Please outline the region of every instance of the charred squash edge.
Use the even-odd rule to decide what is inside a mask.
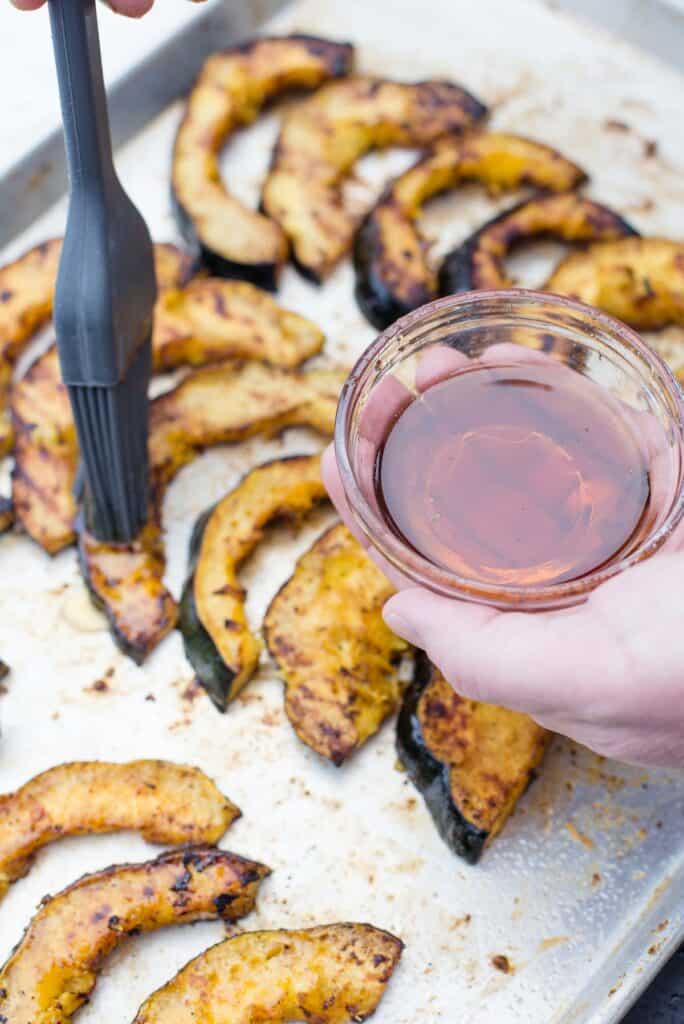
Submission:
[[[234,696],[233,684],[237,674],[227,667],[211,636],[204,626],[198,614],[194,591],[195,575],[202,547],[205,530],[214,512],[223,499],[220,499],[198,518],[191,535],[187,578],[183,588],[180,602],[178,627],[182,634],[185,653],[200,683],[220,712],[225,713]],[[296,461],[310,456],[292,455],[257,465],[252,471],[265,468],[270,465]]]
[[[538,195],[515,205],[493,218],[476,231],[459,246],[446,255],[439,270],[439,295],[445,296],[479,289],[473,279],[473,258],[476,253],[482,237],[495,226],[513,215],[533,201],[554,195],[553,193],[539,193]],[[614,220],[616,228],[623,233],[620,237],[639,236],[639,232],[625,219],[619,214],[603,204],[597,203],[597,207],[601,205]],[[544,237],[543,232],[535,237]],[[592,244],[589,239],[585,244]]]
[[[408,302],[401,296],[383,274],[383,264],[393,261],[392,240],[383,228],[379,213],[385,208],[401,220],[402,227],[413,234],[417,252],[426,248],[415,221],[424,203],[442,194],[458,190],[466,184],[480,180],[477,174],[464,175],[453,183],[433,189],[421,201],[415,215],[406,211],[395,195],[395,190],[404,178],[425,168],[427,173],[438,149],[434,149],[388,185],[378,202],[366,216],[356,234],[353,249],[353,259],[355,274],[355,296],[359,307],[369,322],[379,330],[384,330],[399,318],[436,298],[437,292],[420,275],[420,267],[410,288],[406,288]],[[555,187],[535,182],[533,174],[527,173],[513,188],[536,185],[540,192],[558,192],[577,187],[586,182],[588,177],[585,171],[551,147],[523,136],[514,136],[519,142],[537,148],[538,152],[546,151],[551,161],[562,162],[566,175]],[[474,132],[472,137],[476,146],[478,138],[510,135],[497,132]],[[454,173],[457,174],[459,157],[453,159]],[[466,136],[463,141],[466,148],[470,136]]]
[[[160,590],[159,600],[165,611],[165,620],[163,629],[159,629],[152,644],[140,645],[129,642],[125,635],[118,627],[117,617],[113,608],[101,598],[92,582],[87,553],[82,539],[86,534],[82,512],[78,512],[75,524],[77,558],[79,568],[93,606],[105,616],[112,639],[120,651],[132,660],[136,665],[141,666],[152,652],[161,642],[177,626],[178,610],[176,602],[172,595],[165,587]]]
[[[203,625],[198,614],[194,594],[194,579],[206,527],[218,503],[216,503],[198,518],[193,529],[189,546],[189,556],[188,575],[182,591],[179,607],[178,627],[181,631],[185,654],[197,676],[198,680],[218,710],[225,713],[232,698],[231,690],[235,675],[224,663],[210,635]]]
[[[6,497],[0,497],[0,535],[10,530],[14,523],[14,510],[12,500]]]
[[[449,848],[471,865],[477,864],[482,854],[490,833],[474,825],[464,817],[452,797],[449,766],[437,760],[424,742],[417,712],[420,699],[433,677],[433,667],[423,651],[416,654],[414,678],[406,692],[397,722],[396,740],[398,755],[412,781],[421,794],[440,835]],[[526,789],[534,781],[537,772],[531,771]]]
[[[178,197],[172,174],[171,193],[171,204],[178,226],[185,241],[196,250],[200,262],[210,274],[220,277],[244,280],[272,292],[277,290],[280,266],[277,262],[261,263],[240,262],[226,258],[203,243],[192,214],[187,210]],[[354,56],[354,46],[350,43],[341,43],[303,33],[294,33],[284,36],[254,37],[222,52],[226,56],[247,53],[261,42],[278,39],[309,44],[330,50],[324,56],[328,63],[327,74],[323,81],[343,77],[350,73]],[[293,87],[287,84],[284,89],[275,91],[270,99],[282,95]],[[229,132],[224,141],[225,145],[233,133]],[[258,212],[265,216],[265,212],[260,206]]]

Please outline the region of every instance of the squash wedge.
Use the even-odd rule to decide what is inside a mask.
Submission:
[[[269,289],[275,289],[279,270],[287,257],[287,242],[281,228],[266,216],[244,206],[223,185],[219,164],[220,150],[235,130],[254,121],[268,100],[292,88],[315,89],[325,81],[349,73],[353,56],[352,46],[313,37],[293,36],[256,39],[212,56],[205,63],[188,99],[187,109],[175,140],[172,169],[172,194],[180,226],[191,244],[198,247],[204,265],[217,276],[242,278]]]
[[[0,498],[0,535],[10,530],[14,523],[14,509],[11,499],[2,497],[4,498]]]
[[[100,543],[85,532],[79,532],[79,550],[84,576],[96,603],[103,608],[111,624],[113,635],[120,648],[140,664],[176,624],[179,608],[163,582],[165,563],[161,525],[161,511],[165,490],[177,473],[199,453],[210,446],[241,441],[258,434],[275,435],[290,426],[307,426],[326,436],[332,435],[338,396],[347,374],[341,370],[288,371],[253,363],[228,362],[193,372],[179,386],[151,403],[150,438],[150,460],[152,505],[149,521],[140,537],[127,546]]]
[[[572,253],[559,264],[544,286],[545,290],[573,298],[598,308],[638,329],[655,330],[671,324],[684,325],[684,244],[662,238],[627,238],[619,241],[598,243],[581,252]]]
[[[417,659],[416,676],[405,697],[397,724],[397,746],[399,757],[425,801],[439,833],[451,850],[473,865],[478,861],[484,849],[500,831],[513,812],[517,802],[532,780],[552,735],[524,714],[460,697],[424,657]]]
[[[309,320],[277,305],[268,294],[247,283],[198,278],[180,290],[174,284],[184,279],[184,264],[174,257],[186,258],[171,246],[155,246],[160,293],[155,312],[153,355],[155,371],[168,371],[184,365],[200,366],[234,356],[256,358],[290,368],[322,349],[324,334]],[[16,438],[13,498],[22,528],[51,555],[74,543],[76,506],[73,490],[78,460],[78,445],[67,392],[62,384],[56,349],[52,348],[37,360],[12,388],[11,403]]]
[[[320,352],[324,343],[324,333],[309,320],[278,305],[269,294],[249,283],[211,278],[198,278],[182,290],[169,290],[160,299],[156,307],[153,339],[154,367],[158,370],[174,369],[180,365],[204,365],[230,357],[253,359],[287,368],[294,368],[310,357]]]
[[[460,246],[445,257],[439,273],[439,288],[442,296],[470,290],[508,288],[513,284],[506,273],[505,259],[516,246],[534,238],[549,236],[571,243],[605,241],[636,235],[636,230],[612,209],[572,192],[562,194],[541,196],[522,203],[496,217],[477,231]]]
[[[274,599],[263,622],[267,645],[285,682],[285,711],[300,740],[319,754],[339,766],[366,742],[398,705],[402,694],[396,666],[409,646],[390,631],[382,619],[382,607],[394,590],[343,524],[326,532],[299,561],[292,577]]]
[[[223,796],[213,782],[198,768],[162,761],[143,760],[126,763],[80,762],[59,765],[36,776],[15,792],[0,796],[0,898],[11,883],[28,873],[39,849],[62,837],[127,830],[139,831],[147,841],[160,844],[216,843],[240,814],[239,810]]]
[[[358,158],[374,147],[400,146],[421,147],[430,145],[440,136],[467,128],[486,114],[486,108],[470,94],[455,84],[443,81],[428,81],[411,84],[369,77],[356,77],[326,86],[286,117],[276,145],[272,167],[265,182],[262,195],[263,208],[283,229],[292,244],[295,263],[306,277],[320,283],[350,248],[357,222],[342,201],[341,184]]]
[[[477,131],[458,137],[441,138],[425,157],[390,184],[375,207],[369,213],[356,234],[354,245],[357,302],[369,321],[379,329],[384,329],[400,317],[435,298],[437,294],[437,277],[428,260],[427,245],[416,226],[423,204],[433,196],[471,182],[481,183],[494,194],[530,186],[540,190],[563,192],[576,187],[586,179],[585,171],[550,147],[522,136],[495,132]]]
[[[150,931],[166,926],[213,918],[235,921],[253,910],[260,881],[270,873],[265,866],[209,846],[200,846],[161,855],[158,859],[139,864],[114,866],[81,879],[56,896],[44,900],[0,974],[0,1018],[10,1024],[66,1024],[91,995],[105,957],[122,944],[131,933]]]
[[[53,239],[33,248],[11,263],[0,268],[0,457],[6,455],[12,447],[13,433],[7,410],[7,393],[10,386],[14,365],[33,335],[51,317],[54,290],[61,249],[61,239]]]
[[[313,1024],[351,1024],[367,1020],[376,1010],[401,956],[404,943],[392,935],[366,924],[344,923],[296,931],[274,931],[248,932],[219,943],[187,964],[169,983],[148,998],[136,1016],[134,1024],[231,1024],[285,1024],[290,1021],[307,1021]]]
[[[222,500],[199,519],[191,539],[189,576],[184,588],[180,609],[180,623],[186,654],[199,680],[218,709],[223,711],[256,671],[262,644],[248,627],[245,610],[245,594],[239,583],[238,569],[262,539],[265,527],[279,520],[299,521],[316,505],[328,499],[321,479],[319,454],[280,459],[255,468]]]

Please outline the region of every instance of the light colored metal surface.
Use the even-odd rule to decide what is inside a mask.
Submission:
[[[680,71],[684,70],[684,0],[584,0],[558,0],[558,6],[589,19],[595,22],[673,65]]]
[[[266,659],[258,677],[223,718],[194,689],[178,635],[170,636],[141,670],[118,653],[84,593],[73,551],[50,560],[21,537],[0,539],[0,654],[12,667],[8,694],[0,699],[0,790],[12,788],[43,768],[71,758],[160,756],[195,762],[214,776],[245,813],[223,842],[274,867],[257,910],[244,927],[291,926],[360,918],[399,933],[408,944],[403,962],[375,1019],[381,1024],[615,1024],[684,934],[684,778],[609,764],[557,740],[534,786],[479,867],[470,869],[446,851],[410,782],[395,767],[393,727],[388,726],[343,770],[328,767],[298,743],[283,715],[281,685]],[[462,81],[494,105],[493,124],[556,143],[593,172],[592,195],[613,203],[644,230],[684,237],[684,139],[679,128],[683,79],[623,45],[611,45],[536,1],[432,0],[429,14],[411,0],[395,0],[390,18],[382,2],[305,0],[280,15],[274,25],[355,39],[363,69],[400,77],[450,76]],[[222,935],[219,925],[205,924],[133,940],[108,963],[93,999],[78,1021],[130,1021],[143,998],[190,958]],[[254,464],[280,453],[312,450],[318,442],[301,432],[289,432],[282,442],[254,442],[209,453],[181,473],[165,504],[170,584],[179,593],[189,533],[194,518]],[[112,861],[145,857],[151,850],[135,836],[67,840],[44,852],[30,876],[15,885],[0,907],[0,958],[9,952],[41,895]],[[160,240],[175,236],[168,206],[169,153],[181,106],[175,105],[119,153],[122,177]],[[283,303],[315,318],[327,330],[329,355],[349,362],[373,336],[353,304],[351,268],[346,262],[320,290],[287,269],[280,294]],[[248,566],[249,612],[255,624],[300,553],[327,521],[324,515],[296,537],[280,532]],[[229,147],[224,172],[238,194],[254,202],[277,123],[273,113]],[[424,224],[444,249],[481,221],[493,205],[470,191],[432,204]],[[363,160],[352,199],[377,189],[383,176],[407,161],[403,154]],[[6,250],[6,256],[61,229],[64,209],[60,203]],[[529,284],[542,280],[545,250],[515,265]],[[676,357],[682,335],[669,332],[658,340]],[[506,954],[514,969],[503,975],[491,965],[495,954]],[[106,690],[92,688],[112,668]],[[658,155],[648,155],[651,139],[658,141]]]

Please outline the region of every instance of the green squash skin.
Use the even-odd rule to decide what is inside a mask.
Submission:
[[[450,788],[449,768],[435,758],[425,744],[418,716],[419,701],[431,678],[431,667],[426,655],[419,653],[416,659],[414,678],[405,695],[397,722],[396,744],[399,757],[413,783],[421,793],[440,835],[450,849],[468,863],[474,866],[480,858],[489,834],[475,826],[464,817],[453,800]]]
[[[386,256],[372,210],[359,227],[355,236],[352,255],[355,274],[355,295],[358,306],[368,321],[379,330],[384,330],[400,318],[415,309],[431,301],[436,297],[420,283],[413,286],[413,293],[408,303],[397,296],[383,278],[382,265]]]
[[[232,698],[232,686],[236,673],[227,668],[211,637],[201,622],[197,610],[194,594],[195,572],[200,553],[205,530],[216,506],[214,505],[199,517],[194,527],[189,546],[189,559],[188,576],[185,583],[180,603],[180,611],[178,627],[182,635],[185,653],[196,674],[198,681],[205,690],[215,706],[221,713],[225,713]]]
[[[10,530],[14,522],[14,514],[12,502],[10,498],[0,497],[0,535]]]

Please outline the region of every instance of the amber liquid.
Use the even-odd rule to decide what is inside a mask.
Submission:
[[[606,400],[600,390],[575,373],[549,362],[472,368],[433,385],[404,409],[393,422],[377,456],[375,479],[378,503],[391,529],[431,562],[475,581],[505,585],[544,585],[576,579],[613,560],[631,546],[647,518],[650,489],[646,459],[626,410]]]

